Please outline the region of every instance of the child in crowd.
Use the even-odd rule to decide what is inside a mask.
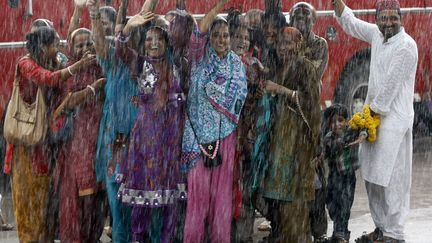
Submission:
[[[348,227],[350,213],[354,198],[356,179],[355,171],[360,167],[358,156],[358,144],[365,140],[367,133],[365,130],[354,130],[349,127],[348,122],[348,111],[346,107],[335,103],[324,112],[324,120],[327,124],[326,128],[322,131],[325,135],[323,140],[324,152],[324,160],[328,163],[329,171],[327,194],[326,202],[330,217],[334,221],[332,241],[330,242],[341,243],[349,242],[350,234]]]

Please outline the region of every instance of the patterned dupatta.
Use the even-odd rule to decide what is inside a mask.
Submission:
[[[193,68],[188,98],[187,111],[187,116],[183,138],[182,170],[186,171],[192,168],[198,160],[201,153],[200,151],[199,144],[211,143],[226,137],[236,130],[239,118],[247,93],[247,84],[245,70],[240,58],[234,52],[230,51],[224,59],[220,59],[212,47],[207,46],[204,58]]]

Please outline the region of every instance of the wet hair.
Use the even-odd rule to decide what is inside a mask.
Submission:
[[[34,58],[38,64],[43,65],[42,61],[43,55],[42,46],[46,46],[54,43],[54,42],[56,38],[56,33],[53,28],[47,27],[41,27],[32,32],[28,33],[26,36],[26,48],[30,54],[32,58]],[[49,67],[44,67],[47,68]]]
[[[104,7],[100,7],[99,10],[101,14],[105,14],[112,23],[115,24],[116,22],[117,13],[115,9],[116,8],[114,8],[110,6],[102,6]]]
[[[265,12],[262,18],[261,23],[262,21],[262,26],[266,26],[265,25],[270,23],[270,22],[274,23],[277,29],[281,29],[282,27],[286,25],[286,20],[284,15],[280,12]]]
[[[317,15],[315,7],[309,3],[305,2],[299,2],[295,4],[290,10],[289,15],[290,13],[290,19],[292,15],[293,16],[294,9],[295,9],[301,6],[309,8],[311,10],[314,21],[317,19]]]
[[[323,131],[324,135],[329,131],[331,123],[331,119],[336,115],[343,117],[344,119],[348,119],[349,115],[349,112],[346,106],[343,105],[338,103],[335,103],[326,109],[323,114],[323,118],[321,126]]]
[[[250,9],[248,12],[247,11],[245,16],[248,17],[254,17],[259,16],[261,20],[265,12],[263,10],[259,9]]]
[[[213,33],[212,32],[216,27],[220,25],[224,25],[229,27],[229,25],[226,19],[220,16],[217,16],[213,21],[210,26],[209,31],[209,33]]]
[[[324,120],[329,120],[335,115],[341,116],[342,117],[348,120],[349,114],[347,107],[341,104],[336,103],[328,107],[324,112]]]
[[[229,26],[230,37],[231,36],[233,36],[238,29],[241,28],[247,28],[247,26],[243,23],[242,22],[240,18],[241,17],[241,13],[240,10],[232,8],[228,11],[227,21]]]

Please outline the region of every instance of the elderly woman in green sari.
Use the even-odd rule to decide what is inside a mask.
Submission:
[[[278,33],[277,44],[277,65],[273,81],[268,80],[262,83],[262,89],[266,92],[259,103],[258,111],[261,114],[257,122],[257,131],[258,135],[253,155],[253,159],[255,163],[254,189],[258,189],[259,193],[269,206],[265,216],[271,221],[272,229],[270,239],[276,242],[311,242],[309,220],[309,214],[308,203],[314,199],[314,166],[312,162],[317,152],[320,130],[320,109],[319,105],[320,83],[312,63],[301,54],[300,49],[303,39],[301,34],[297,29],[290,27],[285,27]]]

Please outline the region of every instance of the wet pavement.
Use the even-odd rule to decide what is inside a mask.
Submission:
[[[414,141],[413,174],[412,178],[411,201],[411,210],[409,218],[406,225],[406,243],[432,243],[432,137],[425,138],[419,138]],[[351,242],[365,231],[373,231],[374,225],[369,210],[366,192],[363,181],[360,174],[357,174],[357,183],[354,203],[349,224],[349,228],[351,231]],[[17,231],[0,231],[0,243],[18,243]],[[12,211],[10,199],[6,198],[3,207],[2,207],[8,218],[12,220]],[[268,233],[260,232],[256,231],[254,237],[254,241],[257,242]],[[332,229],[332,224],[330,220],[328,230],[328,235],[331,235]],[[104,242],[109,242],[109,238],[103,235],[101,239]],[[257,218],[256,225],[260,224],[265,219],[261,218]]]

